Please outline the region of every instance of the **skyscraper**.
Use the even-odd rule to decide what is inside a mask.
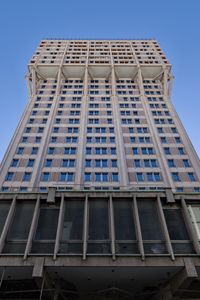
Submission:
[[[0,208],[1,220],[0,250],[3,255],[0,260],[2,272],[2,295],[7,299],[6,292],[9,286],[14,290],[12,296],[15,300],[19,295],[38,299],[38,294],[45,299],[67,299],[125,299],[160,299],[169,292],[170,297],[194,296],[192,290],[198,295],[198,288],[189,286],[199,280],[200,261],[198,256],[200,252],[200,164],[199,159],[171,102],[172,71],[171,66],[157,42],[153,40],[42,40],[28,65],[27,82],[29,101],[1,165],[0,176],[1,199]],[[16,282],[22,285],[23,294],[19,294],[15,288]],[[22,284],[26,281],[30,283],[30,290],[26,289]],[[23,257],[23,263],[18,257]],[[35,282],[40,285],[34,287]]]

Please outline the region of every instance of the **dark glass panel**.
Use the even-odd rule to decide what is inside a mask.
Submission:
[[[4,226],[5,222],[10,206],[11,202],[1,202],[0,205],[0,235],[2,231]]]
[[[114,214],[115,232],[115,236],[116,240],[135,240],[136,238],[134,220],[133,218],[132,201],[122,200],[118,201],[114,201],[113,203],[114,209]]]
[[[187,231],[182,214],[180,209],[164,209],[164,213],[168,229],[171,241],[172,240],[189,240],[189,237]]]
[[[111,243],[105,243],[101,242],[103,243],[88,243],[87,252],[89,254],[109,254],[111,253],[110,244]]]
[[[109,239],[109,232],[108,213],[108,202],[103,200],[94,200],[89,202],[89,240],[104,240]]]
[[[84,205],[84,201],[74,200],[72,201],[67,201],[65,204],[65,209],[63,225],[61,238],[63,241],[66,240],[82,240],[83,228]]]
[[[143,240],[164,240],[159,219],[156,205],[156,201],[145,200],[141,200],[139,201],[138,202],[138,207],[140,222]]]
[[[37,228],[35,236],[35,240],[53,240],[56,238],[57,226],[58,221],[59,209],[55,208],[41,208],[40,211],[39,218],[37,226]]]
[[[8,232],[7,239],[8,240],[26,240],[28,237],[29,232],[32,220],[35,203],[33,202],[18,202],[16,206],[12,223]]]

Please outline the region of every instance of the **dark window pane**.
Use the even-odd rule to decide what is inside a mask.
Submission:
[[[36,232],[35,236],[35,240],[54,240],[56,236],[57,226],[59,211],[58,209],[46,208],[41,208]]]
[[[2,232],[4,225],[9,209],[11,202],[1,202],[0,207],[0,233]]]
[[[99,200],[94,200],[89,202],[89,240],[105,240],[109,238],[109,234],[108,217],[108,205],[107,201]]]
[[[24,253],[26,247],[26,243],[18,243],[6,242],[5,246],[3,250],[3,253],[11,253],[20,254]]]
[[[144,250],[145,254],[167,254],[167,252],[166,247],[164,243],[144,243]]]
[[[60,251],[58,252],[62,253],[77,254],[82,254],[83,250],[83,244],[81,243],[61,243],[60,247]]]
[[[45,253],[43,254],[53,253],[54,251],[54,243],[44,243],[36,242],[34,241],[32,245],[32,249],[31,252],[34,253]]]
[[[118,201],[114,201],[113,203],[114,207],[114,211],[115,231],[115,236],[116,240],[135,240],[136,238],[134,220],[133,218],[132,201],[120,200]]]
[[[63,224],[62,235],[62,240],[82,240],[83,226],[84,205],[84,201],[74,200],[72,201],[66,201],[65,206],[65,211]]]
[[[138,248],[138,247],[137,243],[116,243],[115,245],[116,253],[119,254],[135,254],[139,253]]]
[[[194,248],[192,243],[172,243],[173,251],[176,254],[194,254],[195,252]]]
[[[172,240],[189,240],[189,238],[184,221],[182,214],[180,209],[164,209],[164,213],[168,229],[170,238]]]
[[[21,239],[21,240],[29,238],[28,237],[28,236],[32,220],[33,213],[34,209],[35,203],[31,202],[20,202],[18,203],[17,203],[15,211],[13,220],[7,236],[7,240],[17,240]]]
[[[87,249],[87,253],[92,254],[109,254],[111,253],[110,244],[111,243],[88,243]]]
[[[163,240],[163,235],[162,233],[160,224],[157,211],[156,203],[155,201],[145,200],[141,200],[139,201],[138,202],[138,208],[140,221],[143,241],[144,240]]]

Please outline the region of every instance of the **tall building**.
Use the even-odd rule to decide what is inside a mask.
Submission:
[[[28,72],[26,77],[29,96],[28,104],[2,162],[0,172],[0,232],[0,270],[1,274],[0,295],[2,299],[105,299],[200,299],[200,243],[200,164],[199,159],[171,102],[172,71],[171,66],[157,42],[153,40],[50,40],[42,40],[28,65]]]

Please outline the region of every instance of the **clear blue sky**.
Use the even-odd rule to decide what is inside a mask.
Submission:
[[[125,0],[121,1],[115,0],[103,0],[97,1],[93,0],[33,0],[0,0],[0,36],[1,40],[0,57],[0,161],[4,154],[27,102],[27,93],[25,79],[28,61],[42,38],[133,38],[156,38],[160,44],[173,66],[174,82],[172,99],[176,108],[197,152],[200,156],[200,97],[199,93],[200,81],[200,0],[169,0],[165,1],[157,0]]]

